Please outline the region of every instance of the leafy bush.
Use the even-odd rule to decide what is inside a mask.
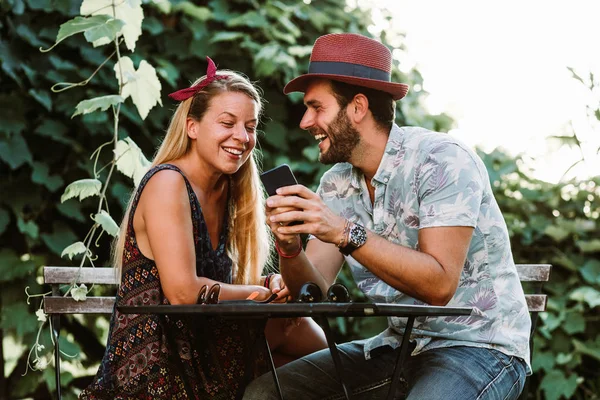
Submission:
[[[0,365],[5,373],[0,382],[0,398],[47,398],[54,391],[53,368],[20,376],[25,372],[27,355],[37,333],[36,299],[27,305],[24,287],[29,286],[29,293],[43,293],[49,289],[41,284],[41,266],[70,264],[60,256],[64,248],[83,238],[91,225],[88,216],[99,211],[92,199],[60,201],[68,183],[92,177],[95,162],[89,158],[92,151],[113,138],[113,119],[108,111],[73,116],[81,100],[119,93],[111,59],[85,86],[56,94],[49,89],[58,82],[80,82],[88,79],[113,51],[107,47],[94,47],[80,34],[68,38],[47,54],[37,49],[50,47],[55,41],[60,25],[79,15],[80,0],[7,0],[0,2],[0,123],[0,336],[3,340]],[[311,45],[320,34],[342,31],[368,34],[369,14],[359,10],[348,10],[344,0],[300,1],[257,0],[252,2],[217,0],[198,2],[145,0],[142,33],[132,54],[123,43],[121,53],[130,58],[137,69],[143,59],[156,68],[162,87],[162,107],[153,107],[144,122],[131,102],[122,103],[118,138],[131,137],[149,159],[164,133],[174,105],[165,94],[187,85],[206,71],[205,56],[210,55],[220,67],[238,70],[257,80],[268,102],[260,136],[264,170],[284,162],[290,164],[301,182],[314,189],[325,168],[317,162],[318,149],[314,141],[297,127],[304,109],[300,95],[284,96],[281,89],[288,80],[306,71]],[[536,337],[534,390],[550,399],[564,397],[583,398],[599,391],[600,341],[597,312],[600,282],[598,230],[598,179],[562,187],[536,181],[518,167],[518,161],[499,152],[483,155],[495,185],[496,195],[512,233],[516,262],[550,262],[556,266],[547,287],[551,300]],[[71,398],[90,381],[103,354],[108,324],[105,317],[64,317],[61,350],[80,356],[63,362],[62,382],[66,398]],[[421,104],[425,92],[413,91],[397,105],[397,122],[402,125],[417,125],[446,132],[452,121],[445,116],[430,116]],[[118,222],[132,187],[129,178],[116,174],[107,193],[108,208]],[[336,328],[343,338],[365,337],[381,330],[381,321],[366,319],[336,320]],[[93,249],[100,266],[108,261],[109,238],[105,234]],[[422,79],[417,70],[404,75],[395,67],[393,79],[421,87]],[[52,348],[48,333],[42,332],[41,343],[49,353]],[[112,159],[109,151],[100,155],[100,166]],[[339,278],[351,286],[350,277],[344,272]],[[93,289],[97,296],[107,289]]]
[[[514,258],[516,263],[549,263],[553,265],[550,282],[543,286],[549,298],[546,312],[540,314],[534,344],[532,385],[543,398],[550,400],[562,398],[585,399],[597,398],[600,391],[600,329],[598,309],[600,305],[600,226],[597,221],[600,211],[600,177],[580,182],[575,181],[556,185],[533,179],[523,167],[520,159],[515,160],[498,151],[488,154],[480,153],[485,162],[494,186],[495,194],[509,228]]]

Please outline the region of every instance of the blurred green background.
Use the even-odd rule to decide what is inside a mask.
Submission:
[[[49,90],[56,82],[77,82],[87,79],[114,49],[109,46],[93,47],[81,34],[70,37],[46,54],[38,50],[54,44],[60,25],[79,15],[81,1],[57,0],[0,0],[0,339],[0,399],[47,398],[55,391],[52,365],[41,372],[29,371],[25,376],[27,357],[39,328],[35,312],[39,306],[39,298],[26,303],[25,286],[31,294],[49,291],[41,283],[41,265],[79,265],[59,256],[65,247],[83,238],[92,223],[88,216],[97,209],[97,199],[59,201],[65,187],[73,181],[91,177],[93,168],[90,154],[113,136],[112,112],[96,112],[70,118],[80,100],[118,93],[112,58],[87,85],[58,94]],[[259,137],[264,169],[288,162],[300,182],[314,189],[326,167],[319,164],[317,142],[297,127],[304,110],[300,95],[282,95],[284,83],[306,71],[312,43],[321,34],[346,31],[369,35],[370,12],[349,8],[343,0],[296,1],[286,0],[224,1],[148,1],[143,2],[142,34],[133,53],[121,45],[121,55],[129,56],[137,67],[142,59],[156,68],[162,87],[162,107],[153,107],[144,122],[129,99],[121,106],[119,138],[132,137],[149,160],[163,136],[175,104],[165,95],[188,84],[206,71],[205,55],[211,56],[220,67],[244,72],[262,88],[267,103]],[[600,176],[587,180],[551,184],[534,179],[520,159],[497,150],[487,153],[479,152],[489,171],[496,196],[510,230],[514,256],[516,263],[550,263],[555,266],[545,292],[549,294],[548,311],[542,314],[537,331],[529,399],[600,399],[600,256],[599,195]],[[108,325],[106,316],[72,316],[63,318],[61,349],[77,357],[62,359],[63,397],[72,399],[91,379],[103,354]],[[397,122],[401,125],[415,125],[446,132],[454,125],[447,115],[429,115],[422,104],[427,92],[411,90],[408,96],[397,104]],[[334,323],[341,340],[366,337],[380,331],[385,321],[373,319],[338,319]],[[107,194],[112,216],[119,222],[132,186],[131,180],[118,172],[112,179]],[[395,67],[393,80],[422,88],[422,77],[416,69],[404,75]],[[98,255],[97,265],[107,265],[110,238],[105,234],[93,249]],[[355,299],[361,299],[345,269],[339,279],[352,288]],[[40,337],[47,353],[52,350],[47,327]],[[591,92],[599,90],[593,76],[582,81]],[[111,294],[106,288],[94,288],[94,294]],[[109,150],[102,155],[104,163],[111,160]],[[384,34],[376,39],[390,45]],[[593,110],[599,121],[600,110]]]

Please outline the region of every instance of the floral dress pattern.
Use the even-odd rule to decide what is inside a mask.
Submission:
[[[337,213],[361,225],[392,242],[419,251],[419,230],[424,228],[450,226],[466,226],[475,228],[456,292],[448,305],[474,307],[477,315],[453,317],[422,317],[415,320],[413,336],[417,344],[413,354],[440,347],[463,346],[492,348],[521,358],[530,366],[529,339],[531,322],[523,291],[512,256],[507,226],[492,191],[486,167],[476,153],[450,135],[413,127],[399,127],[393,124],[380,165],[371,183],[375,189],[374,199],[372,203],[362,172],[346,162],[337,164],[324,174],[317,192],[326,204]],[[424,304],[419,301],[391,287],[350,256],[346,260],[359,287],[371,301],[402,304]],[[389,329],[366,341],[365,356],[369,358],[372,349],[385,345],[398,346],[406,323],[406,318],[389,317]]]
[[[154,261],[145,257],[138,248],[133,227],[133,217],[141,194],[149,179],[157,172],[164,169],[175,170],[184,177],[190,201],[196,256],[197,275],[230,284],[232,280],[232,263],[226,252],[228,231],[227,214],[217,249],[213,249],[199,202],[185,175],[175,165],[165,164],[150,169],[140,183],[134,198],[129,218],[123,260],[123,271],[110,324],[109,337],[104,357],[92,384],[81,393],[80,399],[116,399],[121,400],[148,399],[238,399],[242,397],[246,385],[253,379],[266,371],[263,335],[264,323],[251,320],[239,320],[216,317],[202,318],[189,315],[183,316],[144,314],[122,314],[117,310],[116,305],[165,305],[169,303],[162,290],[158,270]]]

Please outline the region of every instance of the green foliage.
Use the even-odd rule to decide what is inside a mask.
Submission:
[[[72,117],[78,115],[87,114],[98,110],[102,111],[106,111],[110,107],[118,104],[124,102],[124,97],[117,95],[106,95],[108,96],[103,96],[81,101],[76,107],[76,110]]]
[[[509,228],[514,258],[516,263],[549,263],[553,265],[550,281],[543,287],[549,296],[547,312],[540,313],[534,345],[532,386],[547,399],[573,398],[578,399],[597,398],[600,388],[600,269],[598,239],[600,228],[598,221],[600,213],[600,177],[580,182],[573,181],[554,185],[531,178],[530,172],[524,169],[520,158],[514,159],[499,151],[488,154],[479,152],[488,169],[496,197]]]
[[[310,5],[293,0],[260,0],[249,2],[214,0],[201,2],[181,1],[144,2],[143,11],[139,1],[120,2],[113,18],[111,0],[7,0],[0,2],[0,172],[0,331],[25,347],[34,344],[38,326],[35,313],[40,302],[25,303],[24,287],[29,286],[29,293],[41,293],[49,288],[39,287],[40,265],[63,265],[83,252],[80,243],[91,224],[100,224],[108,233],[114,232],[132,187],[131,178],[138,182],[141,174],[163,135],[175,104],[165,94],[186,86],[206,71],[205,55],[211,56],[220,67],[242,71],[262,87],[267,102],[259,136],[264,170],[286,161],[294,169],[299,181],[314,189],[326,167],[317,162],[317,144],[297,126],[304,111],[300,94],[282,95],[283,84],[307,70],[310,48],[319,34],[343,31],[367,34],[371,15],[358,10],[348,11],[344,0],[313,1]],[[598,179],[555,186],[532,179],[517,161],[499,152],[483,155],[511,233],[516,262],[550,262],[556,266],[546,290],[550,293],[549,311],[541,317],[534,358],[533,386],[541,396],[583,398],[599,391],[600,336],[597,313],[600,276],[598,258]],[[81,357],[62,360],[73,372],[98,365],[92,353],[99,337],[106,337],[106,317],[66,318],[62,334]],[[54,389],[50,369],[22,376],[27,350],[8,356],[17,365],[7,373],[9,393],[1,398],[43,397]],[[422,105],[423,90],[413,90],[398,104],[397,120],[400,125],[418,125],[443,132],[453,123],[446,115],[429,116]],[[95,164],[106,165],[114,156],[109,150],[90,160],[89,154],[112,139],[114,131],[113,112],[99,112],[117,106],[121,109],[117,150],[117,171],[106,192],[110,216],[99,213],[97,202],[109,169],[94,176]],[[366,337],[382,330],[386,321],[364,319],[336,320],[335,327],[344,338]],[[111,57],[114,47],[93,47],[122,35],[125,41],[120,65]],[[394,68],[393,79],[420,88],[423,82],[418,70],[405,74]],[[94,249],[100,265],[108,263],[110,235],[102,235]],[[63,372],[64,393],[71,398],[84,381]],[[66,93],[53,93],[50,88],[60,82],[85,82]],[[350,287],[355,298],[360,296],[346,271],[339,278]],[[42,335],[47,356],[52,348],[48,335]],[[77,286],[74,293],[81,299],[88,291]],[[118,99],[118,81],[127,88]],[[41,53],[38,48],[47,49],[60,42],[51,52]],[[102,20],[106,25],[79,25]],[[93,288],[95,296],[106,289]]]

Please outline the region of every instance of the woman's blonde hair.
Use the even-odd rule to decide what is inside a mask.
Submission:
[[[229,195],[234,204],[229,210],[229,230],[227,252],[233,262],[233,276],[235,284],[258,284],[263,268],[269,265],[270,252],[273,240],[268,230],[264,209],[265,195],[262,189],[258,170],[259,152],[252,149],[252,154],[236,173],[232,175]],[[193,96],[179,104],[171,120],[165,137],[154,158],[151,167],[170,162],[184,156],[190,150],[192,142],[186,131],[186,121],[188,116],[200,122],[215,96],[225,92],[237,92],[245,94],[255,102],[261,115],[263,103],[257,88],[246,78],[238,73],[228,70],[219,70],[216,75],[221,76],[227,75],[228,79],[218,79],[213,81]],[[120,278],[122,269],[125,242],[129,217],[134,195],[132,195],[120,227],[120,232],[113,245],[112,260]],[[193,86],[206,79],[205,76],[198,79]]]

